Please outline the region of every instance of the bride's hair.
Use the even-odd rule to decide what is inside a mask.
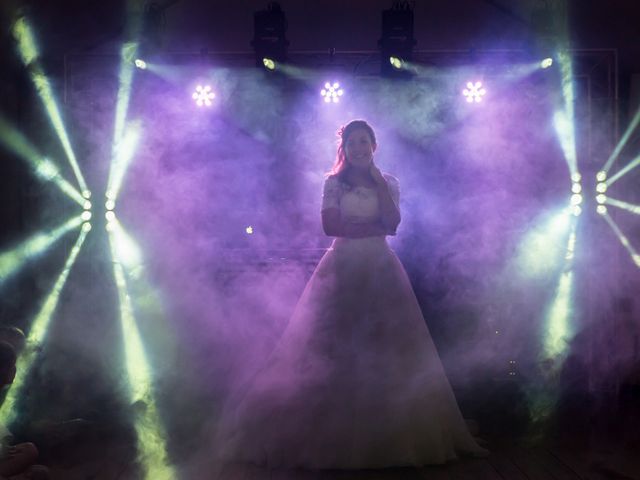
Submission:
[[[337,135],[339,140],[338,145],[336,160],[331,171],[328,173],[331,175],[340,175],[345,170],[348,165],[345,150],[345,146],[349,136],[357,129],[362,129],[366,130],[370,137],[373,145],[377,145],[375,134],[373,129],[365,120],[353,120],[343,126],[338,130]]]

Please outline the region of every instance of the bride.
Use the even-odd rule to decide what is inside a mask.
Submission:
[[[398,180],[381,172],[372,160],[377,145],[374,130],[364,120],[354,120],[341,129],[337,158],[331,174],[326,178],[322,206],[322,222],[325,233],[336,238],[315,269],[277,346],[264,366],[238,400],[225,409],[218,430],[218,456],[227,460],[249,462],[272,467],[289,467],[357,469],[440,464],[464,455],[482,456],[488,454],[475,441],[467,429],[407,276],[400,262],[386,242],[386,235],[394,235],[400,221]]]

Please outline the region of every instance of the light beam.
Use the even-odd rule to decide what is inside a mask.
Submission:
[[[640,205],[637,205],[618,200],[610,197],[607,197],[604,203],[613,206],[620,208],[640,216]]]
[[[69,273],[79,254],[88,232],[82,229],[66,261],[64,266],[53,287],[31,325],[27,339],[27,347],[19,357],[17,363],[16,376],[4,402],[0,408],[0,423],[5,424],[10,423],[15,413],[15,403],[23,387],[40,347],[44,341],[53,315],[57,307],[61,292],[67,280]]]
[[[640,268],[640,256],[633,246],[631,244],[626,236],[622,232],[611,216],[607,213],[602,214],[602,215],[614,232],[618,238],[620,242],[625,248],[628,252],[632,260],[636,266]]]
[[[84,199],[78,190],[73,187],[69,182],[62,177],[58,169],[53,162],[43,157],[29,141],[25,138],[23,134],[14,128],[0,115],[0,141],[11,151],[29,163],[37,177],[46,181],[50,181],[56,184],[62,192],[81,205],[84,203]]]
[[[146,468],[145,478],[149,480],[172,480],[176,478],[174,470],[168,463],[165,440],[166,435],[160,421],[153,394],[152,375],[146,356],[134,315],[130,297],[128,293],[126,279],[123,265],[119,261],[120,256],[114,235],[110,232],[109,236],[113,265],[115,282],[117,287],[120,303],[120,314],[123,337],[125,344],[126,367],[128,378],[130,402],[142,405],[134,424],[136,430],[140,463]]]
[[[39,54],[36,45],[31,29],[24,17],[20,17],[12,26],[13,34],[18,44],[18,49],[23,62],[30,74],[31,78],[48,114],[50,120],[54,129],[58,136],[78,183],[80,190],[86,190],[87,188],[85,181],[82,175],[72,148],[58,107],[50,84],[46,76],[37,62]]]
[[[625,132],[616,146],[613,151],[602,170],[606,172],[610,169],[622,150],[626,145],[630,136],[633,132],[640,122],[640,107],[634,117],[627,128]]]
[[[81,216],[77,216],[67,221],[63,224],[52,231],[47,233],[38,233],[20,245],[10,251],[0,254],[0,286],[5,281],[30,259],[35,257],[44,252],[69,231],[80,226],[83,221]]]
[[[615,174],[609,178],[606,182],[608,186],[609,186],[619,179],[631,170],[640,165],[640,156],[638,156],[628,164]]]

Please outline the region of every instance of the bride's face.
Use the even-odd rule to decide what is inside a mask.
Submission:
[[[350,134],[345,145],[345,151],[347,162],[352,166],[361,168],[370,166],[376,146],[373,142],[368,132],[364,129],[357,129]]]

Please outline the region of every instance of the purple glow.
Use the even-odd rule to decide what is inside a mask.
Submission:
[[[478,82],[467,82],[466,88],[462,92],[466,99],[468,103],[478,103],[482,101],[482,97],[486,94],[486,89],[483,87],[481,82],[477,81]]]
[[[195,91],[192,96],[199,108],[200,107],[205,106],[209,107],[212,105],[212,101],[215,97],[215,93],[211,89],[210,85],[201,86],[203,85],[198,85]]]

